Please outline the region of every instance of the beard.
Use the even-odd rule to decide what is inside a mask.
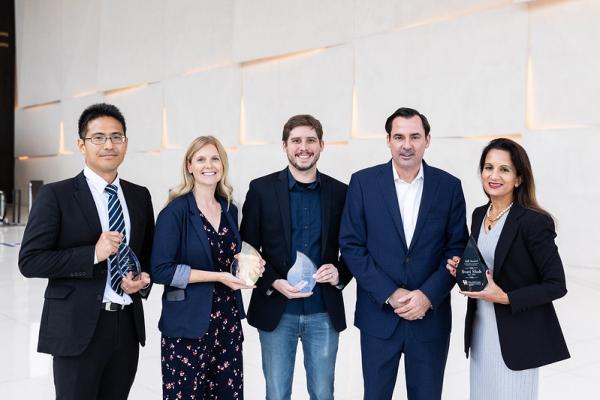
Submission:
[[[293,154],[291,157],[288,153],[288,160],[289,162],[296,170],[301,171],[307,171],[313,168],[316,164],[319,159],[320,155],[319,154],[313,155],[313,158],[311,163],[306,165],[299,165],[296,160],[296,158]]]

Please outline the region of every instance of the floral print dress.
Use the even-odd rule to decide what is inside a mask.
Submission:
[[[234,291],[221,283],[214,283],[212,308],[208,330],[204,336],[198,339],[162,337],[161,348],[161,359],[163,379],[163,399],[223,399],[243,399],[243,371],[242,348],[243,336],[239,311],[237,307]],[[229,272],[234,254],[238,253],[236,238],[222,210],[220,224],[217,232],[202,213],[200,214],[212,251],[216,272]]]

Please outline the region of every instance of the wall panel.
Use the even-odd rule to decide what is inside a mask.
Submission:
[[[23,12],[22,30],[16,32],[21,34],[21,39],[17,41],[17,51],[20,68],[17,72],[18,106],[22,107],[59,100],[61,96],[61,82],[63,71],[61,71],[61,32],[60,28],[62,0],[24,0],[23,4],[16,7],[16,13]]]
[[[339,0],[320,1],[316,0],[283,0],[279,1],[261,0],[246,1],[240,0],[235,3],[234,37],[233,50],[235,61],[247,61],[340,44],[350,40],[354,30],[354,2]]]
[[[306,55],[250,65],[243,68],[243,88],[245,119],[245,135],[248,141],[273,143],[281,140],[281,133],[284,123],[294,114],[311,114],[321,121],[326,141],[344,140],[350,138],[352,115],[352,79],[353,69],[352,65],[353,55],[351,46],[340,46]]]
[[[102,0],[100,18],[100,41],[98,51],[98,85],[100,90],[106,90],[125,87],[137,84],[159,81],[164,77],[164,53],[163,49],[164,23],[164,2],[160,0],[138,0],[120,1]]]
[[[235,66],[211,70],[186,76],[169,79],[165,81],[165,104],[167,115],[168,137],[171,144],[178,145],[186,148],[193,139],[201,135],[215,135],[222,141],[225,146],[235,146],[239,144],[240,122],[240,115],[241,73],[239,67]]]
[[[600,80],[598,76],[600,65],[597,49],[600,42],[600,2],[592,0],[560,1],[534,3],[531,7],[531,52],[532,74],[531,90],[532,100],[530,114],[531,128],[575,126],[600,124],[600,114],[597,107],[600,102]]]
[[[59,103],[32,108],[17,110],[15,114],[15,154],[17,157],[22,156],[41,156],[54,155],[58,154],[59,148],[60,126],[60,105]]]
[[[356,46],[356,108],[357,134],[367,136],[382,133],[385,120],[399,106],[411,106],[418,109],[428,116],[432,125],[432,133],[436,136],[464,136],[494,133],[516,133],[524,128],[525,119],[527,60],[527,9],[523,6],[512,6],[501,10],[474,15],[432,25],[414,28],[357,41]]]
[[[164,44],[165,75],[170,76],[180,74],[187,71],[230,63],[232,58],[233,15],[234,5],[233,0],[214,1],[210,0],[177,0],[164,2],[165,12]]]

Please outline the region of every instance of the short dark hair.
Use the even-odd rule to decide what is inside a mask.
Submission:
[[[115,105],[104,103],[97,103],[99,104],[94,104],[86,108],[82,113],[78,122],[79,138],[84,139],[89,122],[100,117],[111,117],[119,121],[123,128],[123,133],[126,134],[126,126],[125,119],[120,110]]]
[[[301,126],[305,126],[313,128],[316,132],[319,141],[322,141],[323,133],[322,125],[319,120],[310,115],[306,114],[292,116],[283,127],[282,140],[283,142],[287,142],[291,131],[295,128]]]
[[[391,115],[387,119],[385,125],[385,129],[389,137],[392,127],[393,120],[398,117],[405,118],[411,118],[418,115],[421,120],[426,136],[428,136],[430,132],[430,125],[426,117],[418,111],[414,109],[410,108],[403,107],[398,109]]]

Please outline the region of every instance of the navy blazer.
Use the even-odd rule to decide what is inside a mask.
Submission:
[[[497,325],[502,356],[507,367],[513,370],[521,370],[534,368],[568,358],[570,357],[552,302],[567,293],[563,266],[554,240],[556,236],[553,219],[544,214],[514,204],[510,210],[498,241],[495,252],[493,277],[495,282],[508,294],[510,305],[494,304]],[[465,350],[467,357],[471,342],[473,321],[475,316],[477,303],[474,299],[468,299],[465,327]],[[473,237],[477,240],[488,205],[474,209],[471,230]]]
[[[178,264],[188,265],[193,269],[209,271],[215,271],[213,255],[193,193],[190,192],[170,202],[160,213],[157,219],[151,262],[152,276],[154,283],[166,285],[162,297],[162,311],[159,323],[159,328],[163,335],[170,337],[197,338],[202,337],[208,329],[212,304],[214,282],[189,283],[185,289],[170,286]],[[238,229],[238,217],[237,208],[232,204],[228,205],[225,199],[218,198],[226,218],[234,233],[239,250],[241,247],[241,241]],[[245,317],[241,294],[239,290],[235,290],[237,306],[241,316]]]
[[[463,253],[468,237],[466,224],[464,195],[459,180],[446,172],[423,163],[424,171],[424,184],[420,207],[412,243],[408,247],[405,239],[392,170],[392,160],[387,163],[365,169],[353,174],[350,182],[340,230],[340,246],[342,256],[357,281],[357,299],[355,315],[355,325],[369,335],[385,339],[391,336],[399,323],[406,323],[415,338],[426,340],[447,337],[451,330],[450,291],[455,282],[445,269],[447,259]],[[407,321],[397,316],[385,302],[397,288],[420,289],[432,303],[433,308],[421,320]]]

